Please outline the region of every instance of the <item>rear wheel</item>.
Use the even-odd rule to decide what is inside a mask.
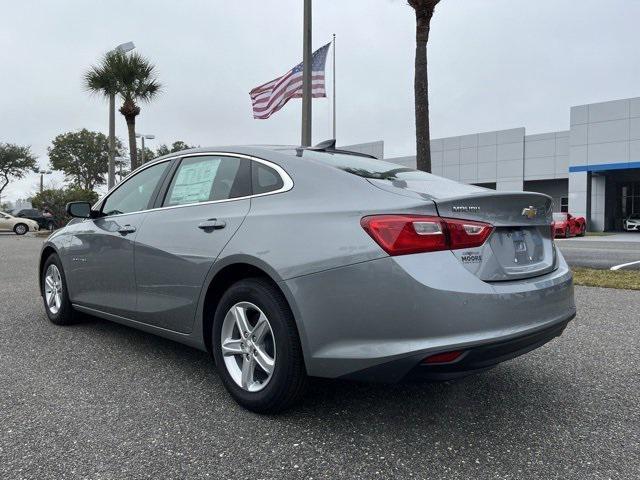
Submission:
[[[307,380],[300,343],[294,319],[288,304],[279,290],[268,281],[258,278],[241,280],[231,286],[225,293],[218,304],[213,323],[211,344],[217,367],[226,388],[238,403],[247,409],[260,413],[275,413],[290,407],[303,396]]]
[[[15,225],[13,231],[18,235],[23,235],[27,233],[28,231],[28,227],[26,224],[22,223],[19,223]]]
[[[60,325],[67,325],[73,322],[74,318],[74,313],[73,308],[69,299],[66,280],[62,266],[58,255],[54,253],[49,256],[45,262],[42,271],[41,281],[45,310],[50,321],[55,324]]]

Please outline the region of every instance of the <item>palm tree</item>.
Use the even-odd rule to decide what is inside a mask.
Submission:
[[[131,162],[131,170],[137,169],[137,153],[135,131],[135,117],[140,114],[139,102],[149,102],[157,96],[162,87],[157,79],[155,66],[147,59],[136,52],[128,54],[118,51],[113,51],[106,54],[100,64],[92,67],[85,75],[85,84],[88,90],[107,96],[114,92],[122,98],[123,103],[119,111],[125,118],[128,127],[129,147]]]
[[[441,0],[408,0],[409,5],[414,9],[416,16],[416,37],[414,86],[415,106],[417,169],[431,173],[430,131],[429,118],[428,79],[427,46],[430,30],[430,22],[436,6]]]

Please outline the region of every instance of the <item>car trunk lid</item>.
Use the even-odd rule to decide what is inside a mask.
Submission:
[[[494,226],[494,231],[481,247],[471,249],[453,250],[453,254],[458,258],[465,268],[485,281],[501,281],[521,279],[545,274],[555,269],[556,257],[551,228],[552,220],[552,199],[546,195],[529,192],[508,192],[485,191],[477,193],[448,198],[433,199],[441,217],[471,220],[489,223]]]

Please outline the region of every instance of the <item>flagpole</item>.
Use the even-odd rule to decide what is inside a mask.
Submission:
[[[312,105],[311,101],[312,85],[311,65],[312,59],[311,45],[312,23],[312,15],[311,0],[304,0],[303,44],[303,87],[302,110],[302,122],[301,145],[310,147],[312,134]]]
[[[332,69],[333,77],[333,100],[332,98],[333,104],[333,139],[336,139],[336,36],[334,32],[333,37],[333,71]]]

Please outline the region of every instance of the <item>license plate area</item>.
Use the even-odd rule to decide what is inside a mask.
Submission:
[[[531,265],[543,262],[545,258],[545,240],[537,227],[503,227],[497,229],[493,236],[491,244],[495,257],[502,266],[507,268]]]

